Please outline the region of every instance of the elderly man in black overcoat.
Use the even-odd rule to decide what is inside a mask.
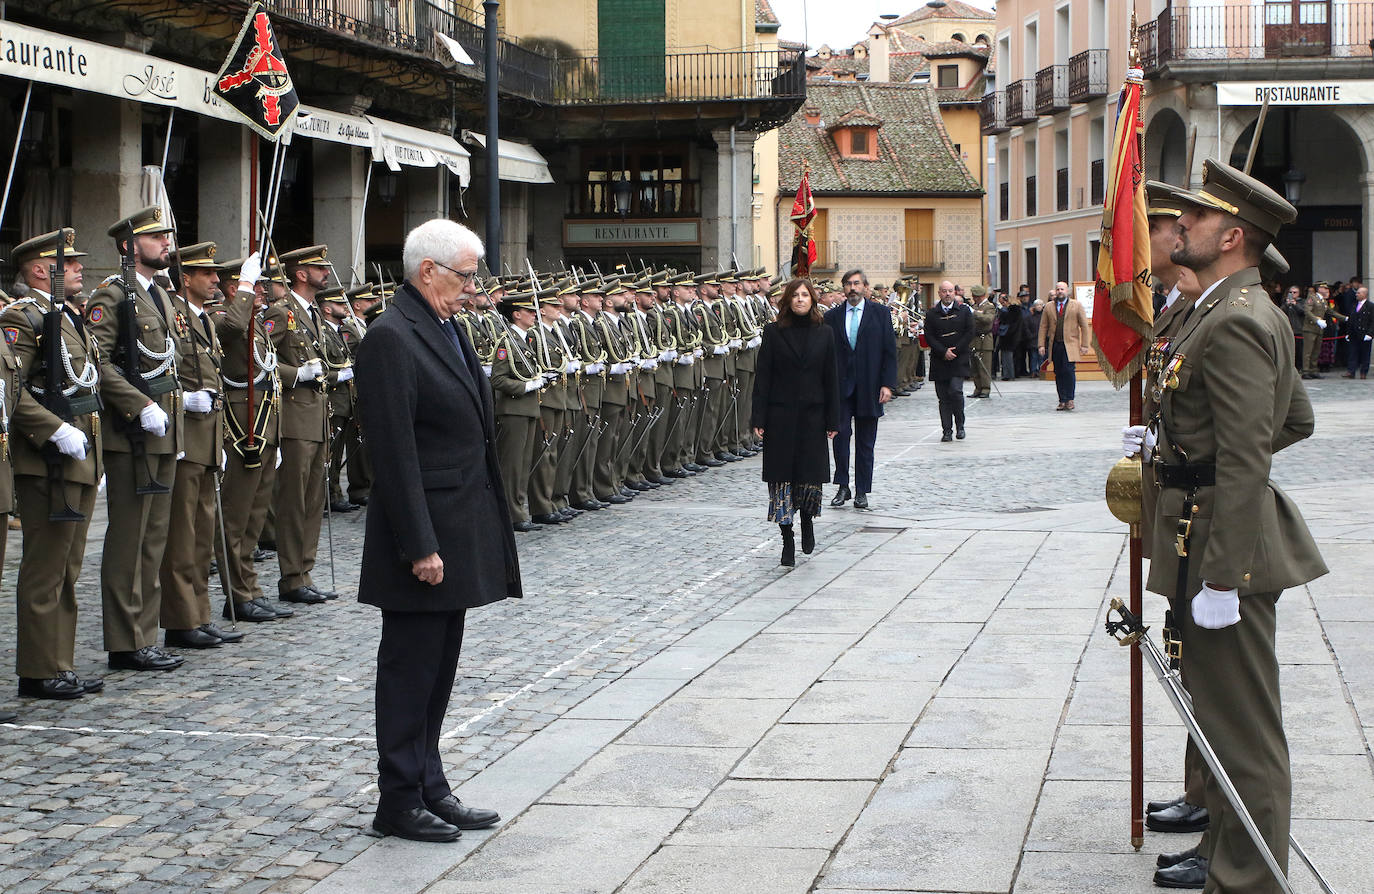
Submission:
[[[965,397],[962,389],[964,380],[971,375],[971,345],[974,334],[972,311],[965,304],[955,301],[955,285],[948,280],[938,286],[938,300],[927,312],[925,318],[925,335],[930,348],[930,379],[935,383],[942,429],[942,442],[949,442],[956,436],[962,440],[965,436]]]
[[[375,462],[358,598],[383,610],[376,686],[379,804],[373,827],[377,832],[416,840],[453,841],[466,829],[484,828],[500,820],[495,811],[466,807],[454,796],[444,776],[439,740],[457,667],[466,610],[522,594],[518,559],[497,461],[491,391],[475,351],[452,318],[464,293],[471,294],[483,246],[473,232],[451,220],[435,219],[416,227],[406,238],[403,255],[406,280],[395,292],[390,309],[371,325],[358,350],[356,379],[363,434]]]

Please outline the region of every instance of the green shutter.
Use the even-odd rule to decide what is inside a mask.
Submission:
[[[601,94],[608,98],[640,98],[660,96],[665,93],[664,57],[666,53],[665,0],[598,0],[598,48]]]

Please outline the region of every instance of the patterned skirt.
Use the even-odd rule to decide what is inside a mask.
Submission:
[[[821,484],[796,484],[789,482],[768,482],[769,500],[768,520],[781,525],[791,525],[794,521],[794,515],[798,514],[806,518],[818,517],[821,513],[822,489]]]

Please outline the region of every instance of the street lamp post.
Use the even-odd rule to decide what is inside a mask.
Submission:
[[[486,252],[488,268],[496,275],[501,269],[500,255],[501,247],[501,223],[499,161],[498,76],[498,47],[499,0],[484,0],[483,5],[485,16],[485,45],[487,168],[488,188],[486,230]]]

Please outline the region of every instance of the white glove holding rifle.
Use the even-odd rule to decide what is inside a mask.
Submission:
[[[321,360],[317,359],[313,359],[308,361],[297,369],[296,380],[295,384],[300,385],[308,382],[312,382],[323,375],[323,365]]]
[[[262,272],[261,252],[255,251],[245,258],[240,269],[240,277],[237,290],[249,293],[253,293],[255,285]]]
[[[139,413],[140,426],[148,433],[156,437],[162,437],[166,435],[169,421],[168,415],[155,403],[150,402]]]
[[[88,446],[88,439],[84,432],[64,421],[48,439],[63,454],[78,461],[83,461],[86,457]]]

